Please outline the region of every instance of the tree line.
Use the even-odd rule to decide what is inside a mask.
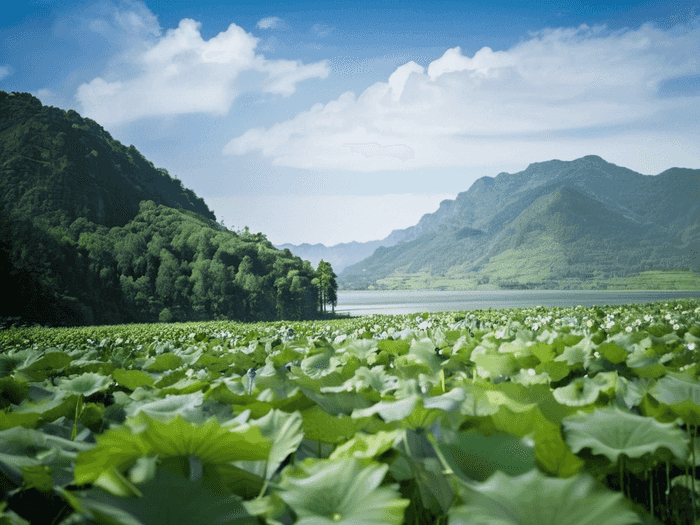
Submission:
[[[0,315],[22,317],[25,321],[53,325],[107,324],[137,322],[231,319],[245,321],[318,318],[337,303],[337,279],[329,263],[321,262],[316,269],[287,250],[277,250],[262,233],[234,232],[199,214],[142,201],[137,216],[125,225],[109,228],[81,217],[70,222],[65,214],[57,213],[34,220],[5,218],[0,224],[0,270],[8,281],[18,285],[18,294],[0,304]]]

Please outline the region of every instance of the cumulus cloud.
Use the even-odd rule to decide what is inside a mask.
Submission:
[[[84,114],[104,125],[113,125],[136,120],[143,117],[173,115],[191,113],[226,114],[237,96],[246,88],[288,96],[294,93],[297,83],[310,78],[325,78],[330,71],[325,61],[308,64],[290,60],[269,60],[255,52],[259,40],[235,24],[207,41],[202,38],[200,22],[189,19],[182,19],[177,28],[169,30],[163,35],[154,29],[153,20],[132,11],[112,19],[137,32],[139,37],[132,38],[132,44],[105,74],[79,86],[76,96]],[[239,78],[244,71],[256,75],[255,82],[242,85]]]
[[[11,75],[11,70],[9,65],[5,65],[7,66],[0,66],[0,80],[6,77]]]
[[[267,17],[262,19],[257,22],[256,26],[260,29],[273,29],[279,27],[284,22],[281,18],[272,16],[274,17]]]
[[[270,159],[274,165],[316,169],[353,169],[361,171],[489,164],[488,156],[510,158],[525,151],[543,151],[554,142],[576,157],[582,147],[601,147],[630,149],[629,140],[640,137],[632,131],[642,125],[656,129],[668,139],[682,122],[687,125],[700,117],[700,99],[659,97],[659,87],[665,80],[700,73],[700,23],[693,23],[664,30],[648,23],[635,30],[608,31],[605,27],[551,28],[530,34],[527,39],[507,50],[495,51],[485,46],[470,57],[455,46],[425,68],[413,62],[398,67],[385,82],[375,83],[358,96],[349,91],[327,104],[315,104],[311,109],[268,128],[254,128],[228,142],[224,154],[257,153]],[[571,138],[581,132],[585,138]]]

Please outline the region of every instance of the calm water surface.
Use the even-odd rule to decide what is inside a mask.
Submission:
[[[690,297],[700,298],[700,291],[568,291],[534,290],[478,291],[342,291],[338,292],[338,301],[336,312],[353,316],[377,314],[405,314],[436,311],[463,311],[492,308],[497,309],[541,306],[562,307],[580,305],[586,307],[597,305],[614,305],[632,303],[644,303]]]

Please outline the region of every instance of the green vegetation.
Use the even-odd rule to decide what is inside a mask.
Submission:
[[[20,318],[21,322],[56,325],[111,324],[117,323],[219,319],[255,320],[310,319],[325,315],[326,305],[335,305],[337,286],[332,268],[327,262],[317,271],[287,250],[279,251],[261,234],[227,231],[199,197],[163,169],[157,169],[132,146],[125,148],[95,122],[81,117],[75,112],[46,107],[30,94],[0,92],[0,199],[0,272],[16,291],[12,298],[1,303],[0,317]]]
[[[538,280],[529,275],[517,272],[518,268],[529,267],[536,273],[540,273],[536,266],[530,266],[528,261],[519,261],[515,268],[515,272],[502,272],[499,264],[504,260],[499,257],[489,264],[489,269],[495,268],[497,273],[496,277],[487,269],[479,273],[471,272],[463,274],[457,269],[449,272],[444,276],[435,276],[426,271],[415,273],[397,271],[371,285],[368,289],[389,290],[478,290],[523,289],[582,290],[647,290],[700,291],[700,273],[689,271],[649,271],[627,277],[619,277],[605,278],[600,275],[593,275],[591,279],[584,280],[576,278],[544,280]]]
[[[409,524],[480,523],[642,524],[686,525],[700,523],[700,449],[696,432],[700,421],[700,299],[612,307],[534,308],[365,317],[345,320],[243,324],[228,321],[52,328],[10,328],[0,332],[0,521],[15,525],[53,521],[55,525],[252,524],[366,523]]]
[[[522,172],[481,178],[466,192],[460,193],[454,201],[445,201],[435,213],[424,216],[417,226],[391,234],[403,241],[389,247],[378,248],[371,257],[347,268],[339,276],[339,285],[346,289],[388,288],[501,289],[519,288],[570,289],[640,286],[697,289],[697,279],[657,279],[658,273],[647,280],[645,272],[699,272],[698,248],[700,244],[700,170],[673,168],[656,176],[645,176],[609,163],[598,157],[589,156],[569,162],[553,161],[533,164]]]

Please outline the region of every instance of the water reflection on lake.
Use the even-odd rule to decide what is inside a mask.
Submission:
[[[644,303],[690,297],[700,298],[700,292],[696,291],[586,291],[520,290],[486,291],[345,291],[339,290],[336,312],[353,316],[377,314],[405,314],[421,312],[446,311],[462,311],[493,308],[497,309],[542,306],[558,307],[575,306],[614,305],[632,303]]]

